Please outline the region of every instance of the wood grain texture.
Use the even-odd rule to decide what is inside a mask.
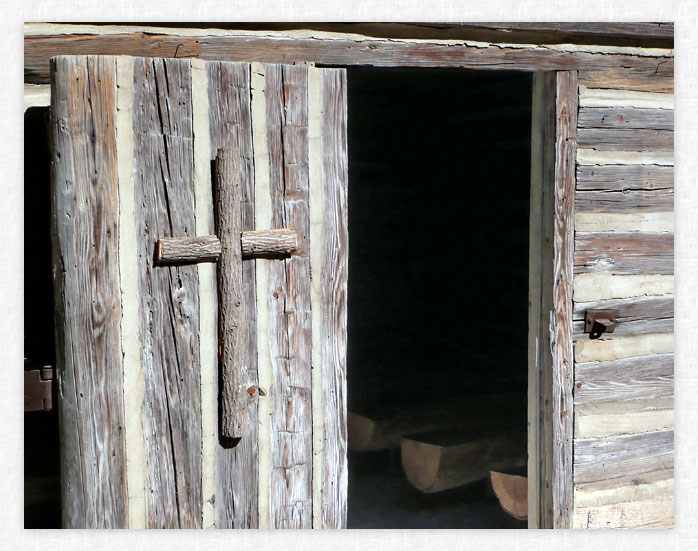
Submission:
[[[583,507],[595,507],[617,503],[622,503],[632,501],[643,501],[656,498],[674,496],[674,468],[628,476],[579,484],[575,486],[575,509],[578,510]]]
[[[596,438],[674,429],[674,401],[672,396],[663,398],[655,398],[579,404],[575,404],[575,438]]]
[[[674,147],[673,130],[610,128],[579,128],[577,134],[579,147],[591,147],[598,150],[668,150]]]
[[[613,334],[617,336],[622,335],[673,332],[674,324],[674,300],[672,296],[663,298],[644,298],[609,300],[589,302],[574,302],[573,319],[573,336],[575,340],[588,339],[590,335],[583,333],[585,312],[594,309],[607,309],[615,311],[617,324]]]
[[[324,458],[322,492],[322,528],[347,528],[348,475],[347,454],[347,398],[346,394],[347,358],[347,299],[349,235],[348,230],[348,160],[347,125],[347,79],[345,70],[333,69],[322,69],[322,130],[324,219],[322,284],[323,319],[322,336],[322,398],[324,413]]]
[[[270,258],[275,259],[293,254],[298,249],[298,237],[296,231],[292,229],[272,229],[274,230],[242,231],[241,242],[243,258]]]
[[[674,274],[674,235],[670,233],[643,233],[639,232],[627,233],[616,232],[612,233],[585,233],[577,232],[575,238],[574,267],[575,273],[640,274]]]
[[[552,397],[553,415],[552,483],[554,528],[569,528],[572,514],[572,470],[573,406],[572,394],[573,380],[572,313],[574,230],[574,199],[578,92],[576,71],[557,72],[556,133],[554,247],[553,321],[551,342],[553,361],[552,373],[553,393]]]
[[[186,58],[197,57],[201,59],[244,62],[252,59],[266,63],[294,63],[309,62],[334,65],[411,66],[450,66],[476,69],[557,70],[620,68],[633,71],[647,72],[656,70],[660,63],[670,61],[672,57],[638,56],[623,54],[593,53],[578,51],[560,51],[550,47],[514,47],[495,45],[474,45],[430,42],[352,39],[342,38],[328,40],[303,38],[299,39],[253,36],[198,36],[148,35],[130,34],[52,36],[26,36],[24,40],[24,73],[26,82],[39,84],[48,82],[48,59],[55,55],[96,54]]]
[[[574,452],[574,467],[575,484],[617,478],[673,468],[674,446],[674,438],[673,429],[668,431],[650,432],[632,435],[617,436],[594,439],[575,439]]]
[[[637,399],[664,398],[673,396],[674,382],[674,354],[659,354],[650,356],[635,357],[605,362],[577,363],[575,367],[575,381],[574,396],[575,404]]]
[[[674,188],[674,167],[646,166],[578,166],[577,171],[577,191],[621,192],[644,191],[666,191]]]
[[[550,313],[553,309],[553,254],[556,122],[556,75],[552,72],[542,72],[533,74],[532,107],[531,161],[529,252],[528,417],[528,499],[529,507],[528,528],[553,528],[552,482],[552,448],[553,444],[552,413],[552,365],[550,323]]]
[[[76,57],[59,57],[52,62],[51,73],[52,209],[51,229],[53,260],[58,402],[61,442],[61,490],[64,528],[123,528],[127,527],[126,464],[124,436],[123,381],[121,346],[121,305],[118,254],[119,212],[115,122],[116,110],[116,66],[114,58]]]
[[[160,237],[189,236],[195,234],[192,114],[191,95],[191,69],[188,60],[134,59],[134,169],[140,305],[141,361],[145,381],[144,428],[146,467],[146,526],[152,528],[199,528],[202,519],[201,480],[201,417],[198,333],[199,325],[198,272],[196,266],[157,267],[154,263],[155,244]]]
[[[620,107],[589,107],[579,109],[579,128],[602,128],[668,130],[674,130],[674,110],[644,108]]]
[[[218,151],[215,163],[216,187],[216,225],[221,244],[221,255],[218,265],[219,319],[220,411],[220,438],[223,445],[236,445],[230,440],[243,438],[246,434],[247,428],[248,408],[254,405],[257,397],[257,386],[248,386],[247,366],[244,361],[245,325],[243,305],[241,236],[241,208],[242,188],[246,186],[244,164],[238,148],[222,149]]]
[[[253,156],[250,103],[250,66],[246,63],[230,63],[212,62],[206,64],[208,79],[210,142],[211,157],[215,156],[219,148],[236,148],[240,153],[242,177],[240,221],[242,231],[254,230],[254,195]],[[258,470],[257,466],[258,392],[253,402],[247,405],[246,436],[234,448],[218,445],[217,452],[215,509],[216,513],[216,528],[256,528],[258,524]],[[244,322],[243,339],[241,343],[247,388],[258,387],[256,343],[256,303],[255,262],[243,262],[242,272],[241,315]]]
[[[312,528],[312,449],[311,372],[311,333],[308,187],[308,144],[307,67],[301,66],[265,65],[266,117],[270,166],[270,184],[273,227],[294,227],[298,234],[298,250],[291,258],[269,263],[269,335],[274,377],[272,389],[273,410],[271,424],[272,430],[270,492],[271,528]]]
[[[640,501],[636,501],[595,507],[581,508],[575,511],[573,527],[588,529],[596,528],[667,529],[674,527],[674,498],[672,496]]]
[[[650,68],[630,70],[621,67],[600,69],[583,69],[579,71],[579,83],[589,88],[605,88],[664,93],[674,93],[674,59],[665,59],[658,63],[654,69]]]
[[[221,242],[217,235],[207,235],[205,236],[183,237],[172,237],[159,239],[156,244],[155,255],[155,261],[159,264],[183,264],[201,262],[217,262],[221,253]]]
[[[593,191],[577,192],[575,199],[576,212],[587,213],[627,213],[632,214],[640,212],[672,212],[674,207],[674,194],[673,187],[654,191],[633,191],[629,190],[615,191]]]

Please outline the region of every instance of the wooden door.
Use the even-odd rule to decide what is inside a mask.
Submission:
[[[98,56],[61,56],[51,63],[52,177],[52,226],[64,527],[199,528],[340,528],[346,526],[346,359],[347,215],[346,73],[341,69],[319,69],[311,66]],[[220,147],[237,150],[243,198],[239,211],[241,230],[292,228],[298,233],[298,249],[288,258],[243,260],[241,292],[244,325],[239,343],[241,380],[246,386],[246,434],[234,445],[219,438],[217,305],[216,264],[159,265],[153,258],[158,239],[216,234],[211,163]]]

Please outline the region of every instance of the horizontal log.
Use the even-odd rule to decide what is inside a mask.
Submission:
[[[594,301],[588,302],[575,302],[573,309],[573,322],[583,322],[586,310],[599,309],[610,309],[615,311],[617,324],[619,325],[626,322],[652,319],[673,318],[674,314],[674,297],[663,297],[661,298],[638,298]]]
[[[526,520],[528,517],[528,480],[526,476],[495,471],[490,471],[490,479],[492,488],[503,510],[513,517],[519,520]]]
[[[632,274],[630,275],[585,273],[575,275],[574,281],[573,300],[577,302],[583,302],[640,297],[661,296],[666,297],[674,294],[674,279],[672,275],[664,274],[652,274],[648,275]]]
[[[578,340],[574,342],[574,355],[576,363],[610,361],[625,358],[674,353],[674,334],[662,333],[656,333],[641,335],[615,336],[615,333],[608,336],[593,340]]]
[[[610,504],[644,500],[674,495],[674,468],[656,471],[611,479],[579,484],[575,485],[574,492],[574,502],[576,508],[587,507],[596,507]]]
[[[631,151],[644,150],[668,150],[674,148],[674,130],[640,129],[612,128],[579,128],[577,134],[577,143],[579,147],[589,147],[599,150],[627,150]]]
[[[594,439],[575,439],[573,448],[574,452],[573,469],[575,484],[637,475],[644,473],[673,468],[674,464],[674,430],[651,432],[633,435],[617,436]]]
[[[604,362],[576,363],[575,368],[574,397],[575,404],[582,404],[623,400],[658,398],[663,398],[673,396],[674,390],[674,354],[659,354],[650,356],[636,357]]]
[[[655,69],[648,68],[641,70],[630,70],[620,67],[601,70],[593,69],[583,69],[579,71],[579,84],[591,88],[601,89],[605,88],[665,93],[674,93],[674,63],[672,59],[658,64]]]
[[[490,471],[527,465],[526,430],[519,433],[490,432],[475,431],[460,435],[456,434],[432,433],[402,437],[401,442],[401,456],[403,469],[408,480],[415,488],[426,493],[434,493],[461,486],[487,477]]]
[[[650,318],[632,321],[616,322],[616,326],[613,334],[614,336],[631,335],[639,335],[663,333],[674,333],[674,318]],[[588,340],[590,337],[589,333],[584,333],[584,321],[573,322],[573,341]]]
[[[194,237],[178,237],[162,238],[158,240],[155,253],[156,261],[161,264],[172,264],[206,262],[214,262],[218,260],[221,252],[220,240],[214,235]],[[297,250],[297,233],[291,229],[278,229],[274,230],[243,231],[241,236],[242,254],[243,258],[274,258],[291,254]]]
[[[575,404],[574,421],[576,438],[595,438],[669,430],[674,429],[674,398],[668,397],[593,403]]]
[[[661,498],[606,505],[598,507],[586,507],[575,509],[573,517],[572,528],[577,529],[616,528],[643,529],[669,529],[674,527],[674,500],[673,495]]]
[[[578,148],[576,161],[580,165],[648,165],[673,166],[674,162],[674,156],[673,151],[630,151],[608,150],[599,151],[591,148]]]
[[[385,416],[362,414],[348,411],[348,446],[351,451],[372,451],[399,447],[401,437],[407,434],[416,433],[432,432],[438,429],[455,431],[476,430],[481,427],[490,425],[496,421],[503,423],[511,422],[511,414],[525,410],[525,396],[519,393],[500,393],[459,399],[443,403],[437,408],[410,407],[405,411],[391,413]]]
[[[577,171],[576,191],[618,192],[637,191],[667,191],[674,188],[674,168],[670,166],[639,166],[628,165],[624,166],[578,166]]]
[[[180,57],[227,61],[248,61],[252,59],[266,63],[289,63],[312,62],[317,64],[391,66],[448,66],[478,69],[554,70],[595,69],[622,67],[632,70],[650,71],[671,58],[615,52],[613,48],[598,47],[596,52],[580,51],[586,48],[569,45],[538,47],[521,47],[430,41],[370,39],[359,37],[354,39],[339,35],[326,39],[277,37],[248,34],[224,36],[197,36],[155,35],[138,32],[133,34],[73,35],[27,35],[24,40],[24,67],[25,83],[49,83],[49,58],[61,55],[123,55],[149,57]]]
[[[610,213],[576,212],[575,217],[575,231],[597,232],[674,232],[674,216],[673,212]]]
[[[674,130],[674,110],[642,108],[602,107],[580,108],[578,116],[578,128],[623,128],[669,130]]]
[[[577,212],[586,213],[635,213],[639,210],[643,212],[672,212],[674,208],[674,195],[673,188],[663,190],[653,191],[594,191],[576,192],[575,197],[575,208]]]
[[[574,273],[642,274],[674,274],[674,235],[670,233],[642,233],[638,232],[626,233],[617,232],[611,233],[587,233],[577,232],[575,236],[574,267]]]
[[[666,109],[674,109],[674,95],[666,93],[643,92],[631,90],[595,89],[579,86],[579,105],[581,108],[596,107],[614,107],[637,108]]]

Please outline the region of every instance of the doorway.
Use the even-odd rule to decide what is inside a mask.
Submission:
[[[489,470],[526,475],[531,127],[532,75],[526,72],[354,67],[348,69],[349,216],[348,349],[349,471],[348,528],[526,528],[526,521],[505,513],[491,488]]]

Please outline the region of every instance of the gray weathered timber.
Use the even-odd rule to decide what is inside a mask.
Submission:
[[[674,454],[674,430],[592,439],[575,439],[574,446],[574,469],[575,483],[583,483],[616,478],[666,469],[673,468]]]
[[[577,192],[575,199],[575,207],[577,212],[590,213],[631,213],[672,212],[674,207],[674,191],[673,187],[654,191],[633,191],[629,190],[615,191],[591,191]]]
[[[665,191],[672,190],[674,186],[674,166],[643,166],[637,165],[615,166],[577,166],[577,191],[623,192],[642,191]]]
[[[674,23],[652,23],[648,22],[628,23],[566,22],[561,23],[551,22],[482,23],[477,23],[460,23],[459,25],[470,27],[498,29],[549,32],[558,32],[570,34],[613,36],[628,36],[632,37],[645,36],[657,38],[674,38]]]
[[[271,435],[270,513],[272,528],[312,528],[312,435],[309,429],[312,425],[311,394],[311,323],[310,300],[309,217],[307,66],[265,65],[266,118],[270,169],[270,186],[273,227],[294,227],[298,234],[298,250],[291,258],[269,263],[269,335],[273,368]]]
[[[575,378],[574,399],[576,404],[638,399],[660,398],[673,396],[674,380],[674,354],[662,354],[602,362],[578,363],[575,367]]]
[[[250,104],[250,65],[246,63],[228,63],[212,62],[206,64],[208,81],[210,141],[210,152],[213,160],[219,148],[235,148],[239,150],[243,168],[243,186],[241,190],[241,227],[242,231],[254,229],[254,191],[252,138]],[[215,508],[216,512],[216,527],[221,528],[254,528],[258,527],[257,412],[257,394],[253,402],[247,405],[246,436],[233,448],[218,445],[217,452]],[[247,388],[258,387],[256,341],[255,262],[243,262],[242,275],[242,306],[244,325],[242,348]]]
[[[579,109],[579,128],[617,128],[663,130],[674,130],[674,113],[672,109],[629,108],[622,107],[591,107]]]
[[[154,266],[155,244],[160,237],[189,236],[195,233],[191,85],[190,61],[134,58],[133,154],[139,277],[141,361],[145,383],[143,426],[146,473],[145,506],[147,528],[199,528],[202,521],[201,485],[201,419],[198,333],[199,325],[198,271],[196,266]]]
[[[243,35],[235,36],[154,36],[138,33],[117,35],[26,36],[24,42],[25,82],[46,83],[48,79],[48,59],[55,55],[96,54],[186,58],[243,62],[254,59],[266,63],[311,63],[339,65],[406,66],[447,66],[477,69],[502,69],[531,71],[620,68],[645,72],[655,70],[663,62],[670,61],[671,57],[649,57],[618,54],[593,53],[577,51],[567,52],[546,48],[513,47],[494,45],[485,46],[461,44],[382,40],[378,39],[368,40],[342,38],[327,40],[310,38],[296,39]]]
[[[585,311],[592,309],[613,309],[616,313],[616,320],[618,324],[617,331],[624,322],[652,319],[674,318],[674,297],[652,298],[640,298],[609,300],[590,302],[574,302],[573,319],[575,322],[584,320]]]
[[[552,412],[552,361],[549,325],[550,313],[553,309],[553,261],[554,205],[556,110],[556,75],[552,72],[538,72],[533,75],[532,108],[530,216],[529,283],[528,387],[528,476],[529,528],[553,528],[552,479],[552,449],[553,445]]]
[[[346,71],[338,69],[322,69],[322,128],[324,220],[322,283],[323,330],[322,337],[322,364],[324,424],[324,458],[322,492],[322,528],[347,528],[347,490],[348,478],[347,455],[347,408],[346,385],[348,246],[348,217],[347,86]]]
[[[579,128],[577,134],[579,147],[593,148],[599,150],[626,150],[630,151],[649,150],[670,150],[674,148],[673,130],[614,128]]]
[[[221,253],[221,243],[217,235],[208,235],[206,236],[160,238],[156,244],[155,255],[155,261],[159,264],[182,264],[200,262],[213,262],[217,261]]]
[[[617,324],[613,334],[614,336],[652,334],[659,333],[674,333],[674,320],[671,316],[670,318],[651,318],[632,321],[624,321]],[[573,341],[588,340],[591,334],[584,332],[584,321],[573,321]]]
[[[218,265],[218,291],[220,375],[220,437],[223,444],[231,444],[230,440],[242,438],[246,434],[248,413],[248,407],[255,404],[258,394],[255,386],[248,387],[243,345],[245,328],[242,292],[242,259],[240,237],[242,232],[240,215],[242,191],[246,174],[239,149],[218,149],[215,166],[217,231],[221,244],[221,254]]]
[[[674,274],[674,233],[617,232],[603,233],[599,232],[587,233],[578,232],[575,237],[574,266],[574,273],[645,274]]]
[[[572,396],[573,376],[572,313],[574,231],[574,202],[578,89],[576,71],[562,71],[557,73],[557,89],[556,112],[557,127],[556,136],[554,245],[553,323],[551,343],[553,360],[552,372],[553,440],[553,451],[552,487],[554,528],[568,528],[571,524],[573,491],[572,480],[573,402]]]
[[[657,63],[654,69],[650,67],[631,70],[620,67],[601,69],[580,69],[579,74],[579,84],[590,88],[615,89],[661,93],[674,93],[674,59],[665,59]]]
[[[59,57],[51,63],[52,212],[51,229],[53,260],[58,402],[61,443],[61,473],[63,526],[67,528],[127,528],[126,463],[124,436],[123,385],[121,345],[121,304],[118,260],[119,210],[115,127],[116,105],[116,67],[114,58],[92,57]]]
[[[163,264],[202,262],[217,262],[221,252],[221,244],[217,235],[207,235],[206,236],[161,238],[156,244],[155,257],[156,262]],[[292,254],[297,248],[297,236],[295,230],[287,229],[247,231],[241,232],[241,253],[243,258],[275,258]]]

